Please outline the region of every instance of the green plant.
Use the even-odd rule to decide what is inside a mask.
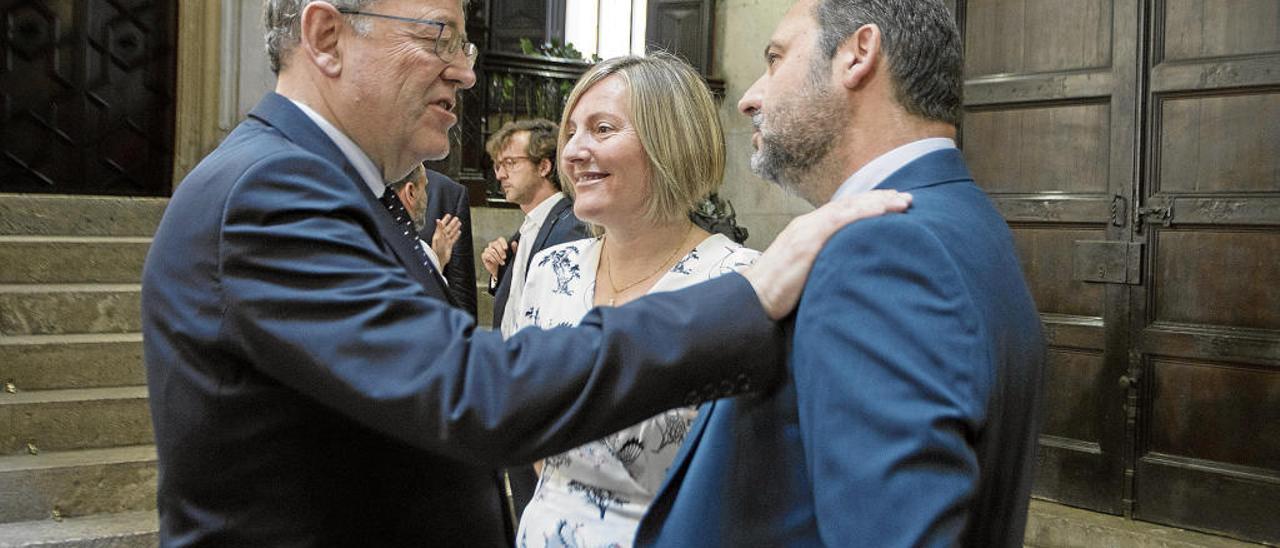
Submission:
[[[562,44],[556,39],[549,40],[535,46],[531,38],[520,38],[520,45],[522,52],[527,55],[539,55],[547,57],[581,60],[587,60],[579,50],[570,43]],[[593,54],[589,61],[593,63],[597,62],[602,59],[598,56]]]

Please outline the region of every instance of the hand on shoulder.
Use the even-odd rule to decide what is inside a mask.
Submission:
[[[755,291],[769,317],[776,320],[785,317],[795,308],[815,259],[829,238],[842,227],[858,220],[906,210],[911,202],[911,195],[890,190],[874,190],[830,202],[811,212],[793,219],[764,252],[752,267],[742,272]]]

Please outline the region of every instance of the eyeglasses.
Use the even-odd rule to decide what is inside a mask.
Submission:
[[[463,52],[468,69],[473,66],[478,55],[478,47],[473,43],[465,41],[460,33],[454,32],[446,38],[444,34],[449,23],[435,20],[413,18],[362,11],[348,8],[338,8],[339,13],[350,15],[373,17],[433,26],[438,28],[437,36],[433,39],[434,45],[434,53],[443,61],[451,64],[459,52]]]
[[[494,162],[493,167],[495,174],[502,170],[510,171],[514,166],[518,164],[520,160],[533,160],[527,156],[511,156]]]

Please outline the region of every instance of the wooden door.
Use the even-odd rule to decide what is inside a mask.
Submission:
[[[1122,513],[1125,498],[1126,408],[1128,361],[1127,270],[1114,263],[1090,262],[1095,257],[1127,254],[1130,231],[1123,210],[1135,188],[1137,129],[1136,90],[1138,8],[1136,0],[971,0],[956,3],[966,46],[965,112],[961,145],[977,182],[987,191],[1010,224],[1029,285],[1041,313],[1049,346],[1046,376],[1046,408],[1034,488],[1035,496],[1108,513]]]
[[[966,111],[961,144],[979,183],[990,193],[1012,227],[1026,274],[1045,324],[1049,346],[1045,415],[1034,496],[1095,510],[1267,542],[1280,542],[1280,3],[1267,0],[970,0],[956,4],[966,43]]]
[[[87,194],[167,195],[171,189],[173,137],[176,3],[167,1],[121,0],[91,2],[67,0],[0,0],[0,191]]]
[[[1134,369],[1140,373],[1134,517],[1217,532],[1252,540],[1280,543],[1280,3],[1273,0],[1160,0],[1152,3],[1150,16],[1149,83],[1144,99],[1151,114],[1145,117],[1146,147],[1137,239],[1147,249],[1146,282],[1132,296]]]

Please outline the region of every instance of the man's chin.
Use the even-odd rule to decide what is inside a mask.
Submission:
[[[808,175],[801,175],[792,170],[783,169],[775,162],[771,162],[758,151],[750,158],[750,169],[757,176],[781,188],[786,194],[800,198],[812,204],[814,203],[802,188],[803,183],[812,177]]]
[[[445,159],[448,155],[450,151],[449,147],[447,145],[441,150],[437,151],[433,150],[428,152],[422,159],[422,161],[437,161]]]
[[[750,157],[749,166],[750,170],[757,176],[765,180],[781,186],[785,186],[779,181],[779,172],[776,168],[776,164],[770,162],[763,151],[757,149]]]

